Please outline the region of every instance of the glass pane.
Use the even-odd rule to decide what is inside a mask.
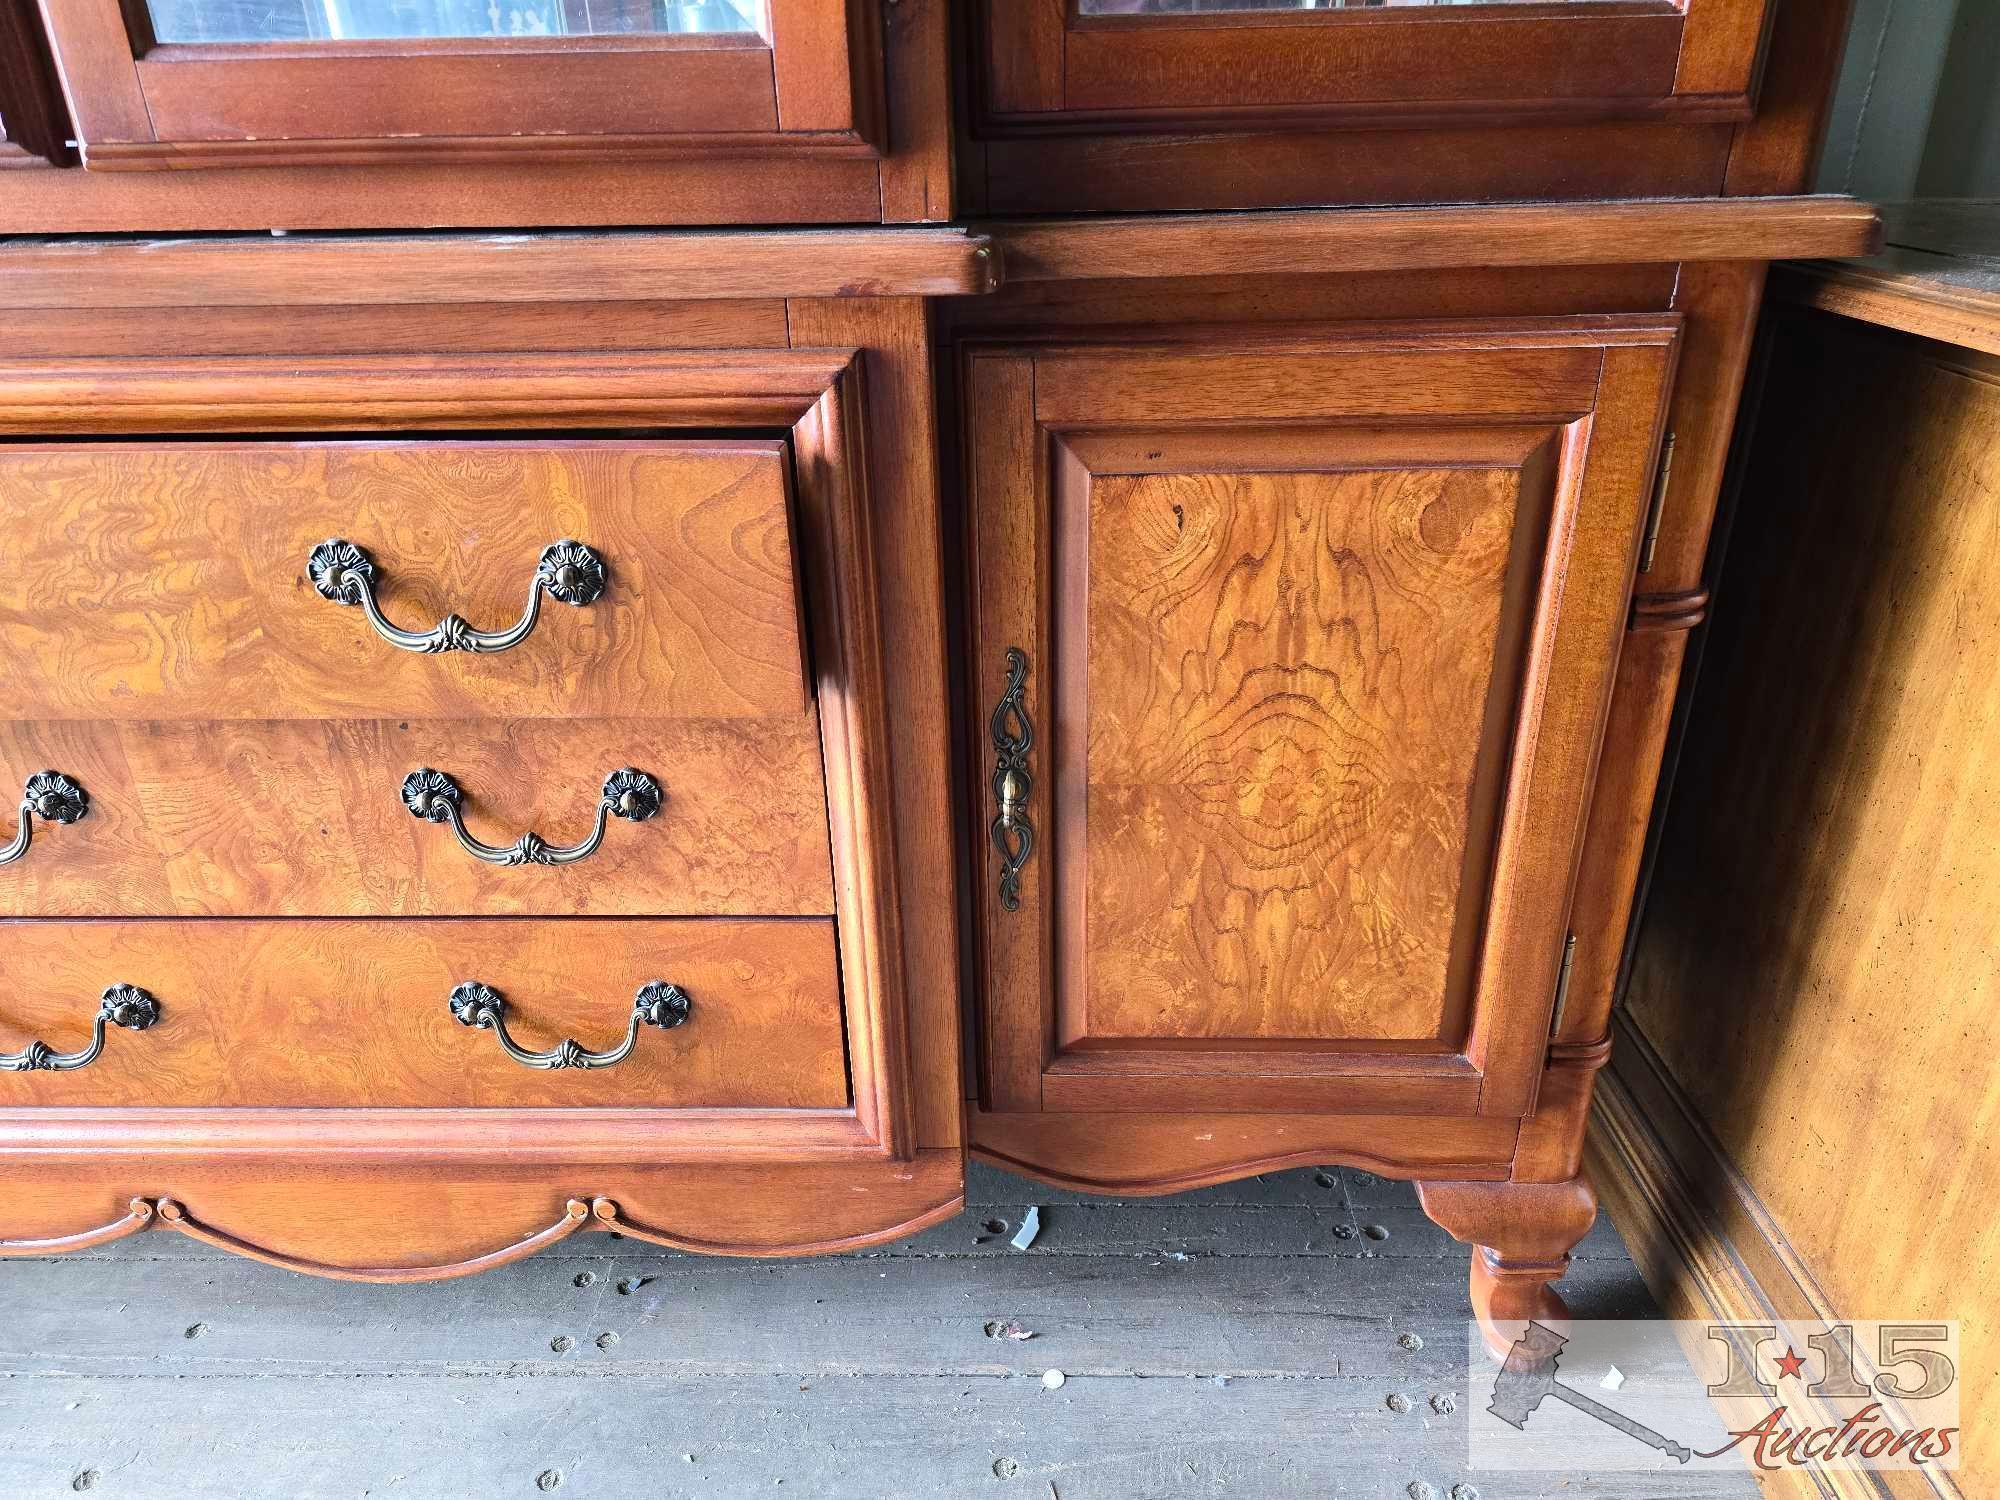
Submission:
[[[1085,16],[1143,14],[1167,15],[1257,11],[1262,12],[1334,11],[1447,5],[1527,3],[1548,3],[1548,0],[1079,0],[1079,13]],[[1590,0],[1569,0],[1569,3],[1590,3]]]
[[[381,39],[528,37],[558,35],[756,33],[762,30],[764,0],[148,0],[155,40],[164,43],[298,42]]]

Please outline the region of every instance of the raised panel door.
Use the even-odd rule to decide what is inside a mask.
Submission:
[[[973,463],[974,663],[983,712],[1019,692],[980,733],[982,917],[984,1080],[992,1108],[1513,1112],[1531,1098],[1564,938],[1570,879],[1648,493],[1647,476],[1674,344],[1671,326],[1630,320],[1621,327],[1530,326],[1339,332],[1264,345],[974,352],[967,370]],[[1009,763],[1028,785],[999,785]]]

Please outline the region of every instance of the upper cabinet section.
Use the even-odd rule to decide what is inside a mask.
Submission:
[[[983,167],[995,211],[1273,206],[1291,203],[1712,192],[1735,125],[1753,117],[1768,27],[1779,0],[981,0],[971,54],[970,122],[975,168]],[[1832,6],[1817,24],[1840,29]]]
[[[1172,211],[1782,195],[1803,189],[1843,41],[1848,0],[0,0],[0,168],[15,167],[0,198],[0,236],[132,232],[850,224]]]
[[[872,6],[841,0],[45,0],[56,54],[69,89],[86,166],[101,169],[328,164],[352,165],[670,158],[725,152],[785,156],[875,157],[883,146],[882,57]]]

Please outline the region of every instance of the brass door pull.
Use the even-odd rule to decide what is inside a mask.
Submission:
[[[101,1054],[105,1043],[107,1023],[129,1030],[142,1031],[159,1021],[160,1007],[155,997],[140,987],[119,983],[103,990],[100,1008],[93,1020],[92,1040],[88,1046],[76,1052],[58,1053],[40,1040],[31,1041],[22,1052],[0,1055],[0,1071],[15,1072],[48,1071],[71,1071],[88,1066]]]
[[[74,824],[88,812],[88,797],[82,786],[61,773],[45,769],[28,777],[23,790],[18,828],[13,838],[0,852],[0,866],[21,858],[29,848],[33,818],[38,816],[46,821],[62,825]]]
[[[1008,911],[1019,910],[1021,872],[1032,852],[1035,831],[1026,811],[1033,784],[1027,760],[1033,741],[1033,726],[1022,701],[1029,662],[1024,652],[1011,646],[1007,651],[1008,683],[991,717],[991,734],[997,757],[991,782],[997,810],[989,832],[1002,862],[998,885],[1001,906]]]
[[[601,845],[610,816],[641,823],[658,813],[665,796],[657,781],[646,773],[625,767],[608,775],[595,811],[595,825],[583,840],[567,846],[551,845],[533,831],[522,834],[511,846],[492,846],[474,838],[465,830],[460,807],[463,794],[456,780],[446,773],[422,767],[407,776],[401,787],[401,798],[411,815],[432,823],[448,823],[464,850],[480,861],[509,867],[527,865],[557,866],[574,863],[594,853]]]
[[[524,613],[513,626],[497,631],[478,631],[456,613],[447,614],[431,631],[416,632],[393,625],[381,612],[373,591],[374,562],[363,548],[338,537],[314,546],[308,560],[308,575],[321,596],[339,604],[360,607],[376,634],[392,645],[411,652],[436,653],[460,650],[480,654],[504,651],[526,639],[537,622],[543,593],[578,608],[594,602],[604,592],[606,572],[602,558],[590,546],[567,539],[550,544],[540,556]]]
[[[570,1037],[545,1052],[523,1050],[510,1036],[505,1025],[506,1002],[500,993],[482,982],[472,980],[455,986],[448,1000],[453,1017],[468,1028],[493,1031],[505,1054],[525,1067],[544,1070],[571,1068],[594,1069],[609,1067],[623,1060],[632,1051],[642,1025],[658,1029],[671,1029],[686,1023],[691,1013],[691,998],[676,984],[655,980],[643,984],[635,994],[632,1014],[624,1040],[608,1051],[592,1052]]]

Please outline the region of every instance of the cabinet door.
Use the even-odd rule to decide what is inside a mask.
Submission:
[[[1673,321],[1595,317],[1575,324],[1422,325],[1257,343],[975,350],[964,371],[971,477],[972,624],[984,1096],[993,1110],[1250,1110],[1523,1114],[1532,1102],[1565,944],[1570,886],[1629,595],[1676,334]]]
[[[1478,116],[1494,120],[1670,115],[1687,120],[1747,119],[1770,0],[1130,0],[986,0],[982,35],[985,119],[1004,126],[1156,127],[1411,124]]]
[[[880,141],[880,55],[871,8],[852,0],[345,0],[48,0],[46,9],[89,166],[100,167],[479,160],[673,154],[702,148],[871,155]]]

